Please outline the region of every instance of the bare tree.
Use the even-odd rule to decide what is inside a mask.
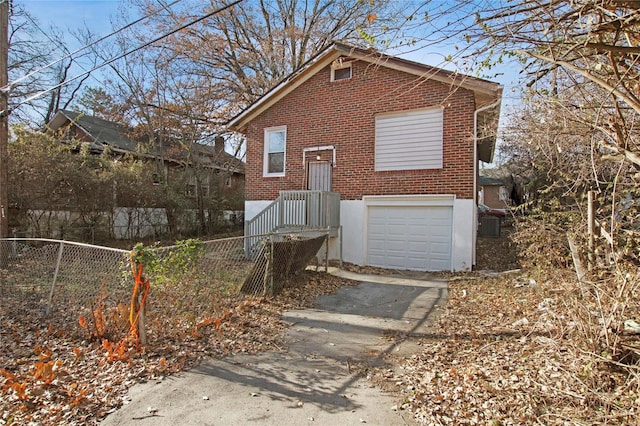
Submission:
[[[50,120],[57,109],[66,107],[71,103],[88,76],[68,84],[61,84],[68,79],[72,69],[78,69],[78,59],[84,55],[69,55],[69,51],[64,43],[61,31],[54,27],[44,29],[23,5],[13,5],[10,20],[9,75],[10,88],[9,107],[12,113],[12,122],[33,122],[36,114],[40,116],[39,122],[34,124],[38,127]]]
[[[448,10],[436,9],[429,3],[423,3],[415,10],[426,11],[429,20],[420,25],[430,25],[442,37],[458,40],[460,47],[459,59],[467,58],[478,67],[489,67],[508,58],[518,60],[523,68],[529,93],[553,102],[562,102],[582,122],[589,122],[593,132],[599,135],[598,146],[603,149],[621,155],[630,163],[640,165],[638,133],[635,129],[636,114],[640,113],[640,70],[638,42],[640,38],[640,7],[638,2],[610,0],[582,1],[552,1],[535,0],[514,2],[500,1],[459,1]]]
[[[344,0],[246,0],[164,40],[161,48],[180,64],[180,72],[201,78],[209,82],[207,95],[225,102],[217,112],[224,120],[255,99],[329,45],[335,38],[363,43],[359,30],[365,27],[372,33],[377,33],[370,25],[375,20],[378,32],[385,21],[382,17],[376,20],[370,19],[374,14],[382,16],[388,1],[377,2]],[[220,3],[212,1],[209,5],[199,2],[190,2],[179,10],[157,15],[157,19],[153,23],[154,33],[165,31],[219,7]],[[148,11],[157,6],[154,2],[143,1],[143,6]]]

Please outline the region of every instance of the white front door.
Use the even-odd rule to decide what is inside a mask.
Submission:
[[[331,191],[332,177],[332,167],[330,161],[310,161],[308,164],[308,171],[307,188],[308,190]]]

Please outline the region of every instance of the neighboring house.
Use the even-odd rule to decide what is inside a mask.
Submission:
[[[503,209],[512,205],[510,190],[509,185],[507,185],[503,179],[485,176],[480,175],[478,181],[479,187],[478,202],[494,209]]]
[[[506,207],[518,207],[525,203],[527,198],[527,192],[524,186],[512,175],[505,177],[501,177],[498,175],[488,174],[479,176],[478,185],[478,202],[486,205],[492,208],[504,209]]]
[[[142,143],[131,138],[132,129],[118,123],[81,113],[64,110],[59,110],[48,124],[48,129],[62,134],[65,140],[81,141],[88,144],[89,153],[101,154],[107,147],[114,156],[130,155],[162,165],[153,179],[160,183],[165,175],[167,179],[176,178],[179,173],[183,179],[186,173],[185,193],[187,197],[196,197],[199,190],[205,198],[215,193],[230,200],[236,200],[226,209],[242,210],[244,183],[244,163],[225,151],[224,139],[216,136],[214,146],[193,143],[186,150],[177,143],[166,143],[161,147],[155,146],[147,147]],[[203,177],[196,182],[195,171],[189,179],[189,170],[204,170]],[[210,186],[215,182],[217,186],[216,191]]]
[[[246,191],[245,214],[247,225],[267,207],[285,190],[318,190],[339,193],[339,224],[342,228],[342,259],[355,264],[424,271],[471,269],[475,260],[476,216],[476,192],[479,161],[492,162],[502,91],[499,84],[336,42],[330,47],[255,102],[228,123],[230,129],[246,135]],[[337,258],[340,238],[332,241],[331,253]]]
[[[143,137],[139,140],[133,137],[135,130],[118,123],[80,113],[60,109],[48,124],[46,131],[54,133],[62,143],[72,143],[75,150],[87,150],[89,154],[99,155],[106,152],[115,159],[135,158],[148,164],[148,184],[155,186],[165,182],[179,191],[183,187],[184,201],[178,207],[174,204],[167,207],[163,196],[158,193],[141,207],[135,199],[117,196],[114,189],[115,205],[107,206],[100,220],[114,238],[129,238],[154,237],[170,232],[189,234],[196,232],[208,232],[219,226],[237,225],[243,221],[244,195],[244,163],[225,151],[225,142],[222,136],[215,137],[213,146],[197,143],[183,144],[178,140],[172,139],[160,144],[157,138],[151,145]],[[70,204],[67,210],[54,212],[47,210],[36,211],[54,215],[56,223],[78,223],[80,211]]]

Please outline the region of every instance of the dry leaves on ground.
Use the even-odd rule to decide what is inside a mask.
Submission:
[[[518,269],[516,246],[510,239],[511,229],[505,229],[501,238],[478,238],[477,271],[460,274],[440,274],[450,279],[447,305],[438,309],[435,321],[417,336],[395,336],[399,339],[414,339],[422,347],[421,351],[408,358],[389,356],[387,368],[369,370],[370,379],[385,389],[396,392],[401,400],[398,408],[410,411],[419,423],[432,425],[455,424],[479,424],[512,425],[640,424],[640,396],[637,383],[614,364],[605,359],[606,354],[587,353],[573,338],[581,324],[568,313],[567,304],[579,294],[572,271],[558,271],[553,282],[538,283]],[[511,271],[505,275],[492,271]],[[636,336],[634,346],[640,347]],[[640,371],[634,378],[639,381]]]
[[[185,328],[169,333],[160,329],[161,322],[150,322],[148,331],[149,343],[142,352],[126,352],[117,357],[110,356],[113,343],[91,338],[78,324],[78,316],[71,312],[60,312],[50,317],[43,316],[43,301],[28,294],[7,294],[0,299],[0,349],[0,409],[2,413],[0,424],[77,425],[93,424],[123,403],[128,388],[140,380],[159,380],[164,376],[193,365],[204,357],[220,357],[238,352],[254,353],[260,351],[282,349],[283,330],[288,326],[279,319],[283,310],[312,306],[313,301],[319,294],[330,294],[343,285],[355,283],[322,273],[306,272],[296,278],[296,285],[274,298],[229,298],[215,301],[215,308],[224,315],[206,317],[196,324],[182,324]]]
[[[389,360],[400,368],[376,370],[370,373],[372,379],[399,392],[403,400],[402,408],[411,411],[420,424],[636,424],[640,396],[625,388],[626,377],[616,370],[597,365],[588,354],[580,353],[566,337],[564,327],[575,326],[570,319],[560,316],[563,296],[572,288],[551,288],[522,276],[511,275],[498,278],[462,278],[450,283],[448,304],[440,313],[438,321],[422,336],[416,336],[423,350],[408,359]],[[597,385],[587,379],[595,375]]]

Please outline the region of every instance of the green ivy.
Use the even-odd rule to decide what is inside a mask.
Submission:
[[[178,240],[175,247],[167,250],[157,246],[146,246],[142,243],[136,244],[132,251],[132,257],[134,261],[142,263],[147,274],[155,284],[178,284],[191,274],[195,274],[197,262],[204,253],[204,246],[199,239]]]

